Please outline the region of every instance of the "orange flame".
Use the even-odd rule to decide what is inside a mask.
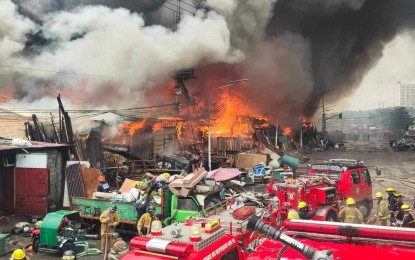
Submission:
[[[152,127],[152,131],[154,132],[158,132],[158,131],[162,130],[163,124],[159,122],[160,123],[154,123]]]
[[[145,126],[146,121],[144,120],[145,121],[135,122],[124,122],[120,127],[122,132],[123,131],[128,130],[128,134],[131,136],[132,136]]]
[[[283,133],[284,131],[284,135],[290,136],[292,133],[292,129],[288,127],[286,128],[284,128]]]
[[[250,136],[253,132],[252,123],[249,117],[243,116],[247,114],[246,108],[241,100],[236,97],[232,96],[223,97],[223,94],[221,98],[223,101],[217,103],[222,103],[216,117],[211,115],[211,135],[228,136]]]

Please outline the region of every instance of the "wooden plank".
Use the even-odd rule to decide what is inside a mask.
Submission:
[[[101,174],[100,170],[99,169],[91,168],[82,168],[81,171],[83,179],[84,184],[85,196],[87,198],[92,198],[92,193],[96,191],[99,183],[98,178]]]

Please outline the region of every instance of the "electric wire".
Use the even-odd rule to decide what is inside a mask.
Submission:
[[[37,71],[51,73],[62,74],[80,76],[95,77],[99,78],[116,79],[136,79],[132,77],[113,76],[103,75],[92,74],[86,73],[80,73],[63,71],[59,71],[44,69],[27,67],[15,66],[10,65],[0,64],[0,67],[7,68],[23,70]]]

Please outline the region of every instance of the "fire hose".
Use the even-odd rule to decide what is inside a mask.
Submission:
[[[248,230],[260,233],[266,237],[280,242],[289,247],[297,251],[302,254],[305,258],[315,260],[333,260],[333,255],[332,257],[333,252],[330,250],[325,251],[321,251],[317,250],[312,247],[305,245],[298,241],[286,235],[281,231],[271,226],[266,224],[257,216],[253,215],[250,219],[247,225]]]

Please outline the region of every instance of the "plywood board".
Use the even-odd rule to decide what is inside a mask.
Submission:
[[[133,186],[133,184],[137,181],[135,180],[134,180],[126,178],[123,183],[120,189],[121,192],[129,192]]]
[[[99,183],[98,178],[101,174],[100,170],[99,169],[91,168],[81,168],[82,175],[84,183],[85,195],[86,198],[92,198],[92,193],[96,191],[98,187]]]
[[[241,153],[238,156],[237,168],[243,168],[252,169],[253,166],[258,164],[262,162],[265,163],[267,163],[267,155],[265,154],[249,154]]]

